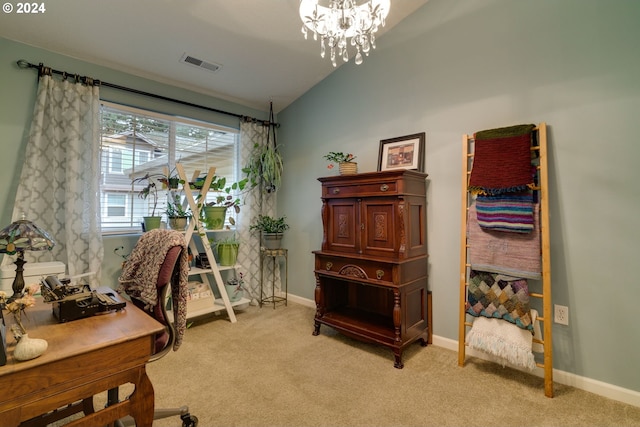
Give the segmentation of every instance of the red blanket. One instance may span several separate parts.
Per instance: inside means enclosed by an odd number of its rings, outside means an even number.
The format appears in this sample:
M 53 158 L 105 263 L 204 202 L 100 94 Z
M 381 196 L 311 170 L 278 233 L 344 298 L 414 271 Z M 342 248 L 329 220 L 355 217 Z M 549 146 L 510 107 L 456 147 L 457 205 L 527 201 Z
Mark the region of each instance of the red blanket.
M 531 141 L 534 125 L 520 125 L 477 132 L 475 138 L 473 166 L 470 177 L 469 190 L 475 193 L 493 195 L 526 190 L 532 186 L 535 171 L 532 167 L 531 160 Z

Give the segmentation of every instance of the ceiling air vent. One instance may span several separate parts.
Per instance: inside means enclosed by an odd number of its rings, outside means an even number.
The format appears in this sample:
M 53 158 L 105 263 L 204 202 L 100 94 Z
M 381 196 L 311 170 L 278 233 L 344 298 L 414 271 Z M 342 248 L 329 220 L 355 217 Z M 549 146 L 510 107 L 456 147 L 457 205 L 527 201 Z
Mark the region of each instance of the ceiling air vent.
M 197 58 L 191 55 L 185 53 L 180 60 L 180 62 L 188 64 L 196 67 L 205 69 L 212 72 L 216 72 L 223 67 L 222 65 L 217 63 L 209 62 Z

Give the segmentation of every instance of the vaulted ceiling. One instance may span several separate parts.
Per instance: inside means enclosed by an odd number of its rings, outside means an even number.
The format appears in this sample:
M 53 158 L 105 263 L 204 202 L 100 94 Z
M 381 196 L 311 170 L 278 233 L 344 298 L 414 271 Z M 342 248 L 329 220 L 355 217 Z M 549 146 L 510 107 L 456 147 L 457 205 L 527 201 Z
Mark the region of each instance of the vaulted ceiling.
M 84 0 L 56 0 L 43 3 L 45 11 L 37 14 L 18 14 L 16 10 L 0 14 L 0 36 L 65 55 L 231 101 L 260 110 L 266 110 L 271 99 L 277 113 L 335 70 L 329 60 L 320 58 L 319 41 L 305 40 L 300 30 L 302 25 L 298 12 L 299 0 L 99 0 L 88 2 Z M 429 0 L 392 0 L 386 26 L 377 34 L 379 38 Z M 221 66 L 216 72 L 179 61 L 186 55 Z M 35 63 L 41 62 L 39 58 L 15 58 Z

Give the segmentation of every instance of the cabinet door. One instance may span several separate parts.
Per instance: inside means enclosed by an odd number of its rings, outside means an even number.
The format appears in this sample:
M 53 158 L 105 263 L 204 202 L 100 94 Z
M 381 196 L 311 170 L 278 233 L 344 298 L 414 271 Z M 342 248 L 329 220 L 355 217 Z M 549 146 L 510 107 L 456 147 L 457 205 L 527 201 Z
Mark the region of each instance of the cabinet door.
M 357 199 L 335 199 L 327 201 L 326 205 L 327 213 L 327 222 L 325 225 L 327 233 L 324 250 L 351 253 L 358 253 L 360 250 L 360 226 L 359 203 Z
M 385 198 L 368 198 L 363 200 L 362 205 L 362 215 L 363 245 L 362 250 L 363 254 L 387 257 L 393 256 L 397 253 L 401 236 L 401 232 L 398 228 L 399 224 L 397 216 L 397 207 L 398 199 L 394 197 L 387 197 Z

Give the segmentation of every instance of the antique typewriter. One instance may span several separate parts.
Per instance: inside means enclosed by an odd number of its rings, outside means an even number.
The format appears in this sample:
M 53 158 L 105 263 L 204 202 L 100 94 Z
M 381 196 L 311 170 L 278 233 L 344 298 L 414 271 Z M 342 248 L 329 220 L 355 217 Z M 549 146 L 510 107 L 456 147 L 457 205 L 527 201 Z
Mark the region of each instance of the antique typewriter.
M 102 287 L 97 290 L 92 290 L 87 284 L 77 285 L 72 285 L 67 281 L 62 282 L 55 276 L 48 276 L 41 280 L 41 293 L 45 302 L 52 303 L 53 313 L 60 323 L 120 310 L 125 308 L 126 302 L 113 289 L 106 287 Z

